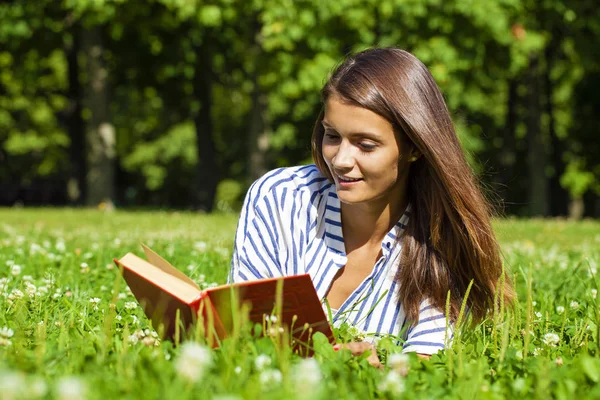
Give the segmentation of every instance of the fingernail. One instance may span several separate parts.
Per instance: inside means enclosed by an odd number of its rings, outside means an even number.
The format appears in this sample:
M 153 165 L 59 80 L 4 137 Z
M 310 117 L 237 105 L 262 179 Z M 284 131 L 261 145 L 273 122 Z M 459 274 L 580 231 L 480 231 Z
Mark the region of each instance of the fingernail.
M 334 352 L 335 351 L 337 351 L 341 349 L 341 345 L 340 344 L 337 344 L 333 345 Z

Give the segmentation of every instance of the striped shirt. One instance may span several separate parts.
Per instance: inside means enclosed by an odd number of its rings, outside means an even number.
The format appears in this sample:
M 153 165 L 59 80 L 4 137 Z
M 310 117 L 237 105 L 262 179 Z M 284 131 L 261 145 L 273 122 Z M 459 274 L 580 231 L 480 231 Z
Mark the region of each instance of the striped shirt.
M 256 181 L 250 188 L 246 196 L 237 227 L 229 282 L 238 282 L 265 278 L 303 274 L 310 274 L 319 298 L 323 301 L 336 274 L 347 262 L 341 220 L 341 208 L 335 185 L 322 175 L 314 164 L 300 167 L 282 168 L 271 171 Z M 397 238 L 401 235 L 410 214 L 408 209 L 385 237 L 381 245 L 382 255 L 374 265 L 371 273 L 355 289 L 334 314 L 332 324 L 338 328 L 345 321 L 375 340 L 384 335 L 392 335 L 404 342 L 403 352 L 413 351 L 424 354 L 433 354 L 444 347 L 446 336 L 446 319 L 444 314 L 430 305 L 427 299 L 421 303 L 418 323 L 411 327 L 397 295 L 398 287 L 394 279 L 398 264 L 401 246 Z M 448 339 L 452 335 L 449 328 Z

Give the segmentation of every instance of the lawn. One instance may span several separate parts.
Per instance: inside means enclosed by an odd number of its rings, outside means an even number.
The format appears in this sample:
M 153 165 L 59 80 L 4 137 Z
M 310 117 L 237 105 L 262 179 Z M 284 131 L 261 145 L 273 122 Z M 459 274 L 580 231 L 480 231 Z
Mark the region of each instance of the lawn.
M 62 209 L 0 209 L 0 398 L 104 399 L 109 398 L 274 398 L 430 398 L 549 398 L 600 398 L 600 318 L 596 295 L 596 274 L 600 258 L 600 221 L 583 222 L 506 219 L 494 224 L 519 294 L 519 305 L 515 310 L 493 309 L 488 320 L 476 326 L 459 326 L 452 348 L 433 356 L 429 362 L 399 355 L 402 348 L 384 340 L 380 344 L 379 355 L 388 362 L 384 371 L 371 367 L 364 358 L 354 358 L 346 351 L 337 352 L 317 337 L 314 359 L 300 359 L 287 348 L 276 347 L 270 339 L 253 337 L 250 328 L 237 338 L 225 341 L 219 350 L 209 350 L 200 343 L 189 342 L 177 347 L 158 338 L 111 262 L 130 251 L 142 255 L 140 241 L 147 244 L 204 287 L 226 282 L 236 221 L 236 215 L 202 215 L 185 212 L 114 212 Z

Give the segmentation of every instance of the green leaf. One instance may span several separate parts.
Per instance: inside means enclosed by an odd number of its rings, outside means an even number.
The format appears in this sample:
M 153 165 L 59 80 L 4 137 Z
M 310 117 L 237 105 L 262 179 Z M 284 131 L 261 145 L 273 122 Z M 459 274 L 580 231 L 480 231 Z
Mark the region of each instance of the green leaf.
M 202 7 L 199 12 L 198 16 L 198 20 L 201 25 L 211 27 L 216 27 L 220 26 L 222 22 L 222 18 L 221 9 L 217 6 L 212 5 L 208 5 Z
M 581 360 L 581 365 L 584 372 L 589 379 L 596 383 L 600 381 L 600 369 L 597 364 L 598 364 L 598 360 L 590 357 L 583 357 Z

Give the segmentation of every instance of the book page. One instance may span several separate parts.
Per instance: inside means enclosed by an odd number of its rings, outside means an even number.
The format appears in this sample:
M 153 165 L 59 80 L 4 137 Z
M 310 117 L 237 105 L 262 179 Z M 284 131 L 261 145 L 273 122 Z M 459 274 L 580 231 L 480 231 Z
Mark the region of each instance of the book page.
M 154 286 L 174 297 L 178 298 L 186 303 L 190 303 L 197 299 L 200 295 L 201 291 L 196 285 L 192 285 L 186 280 L 181 280 L 179 274 L 172 274 L 170 270 L 166 271 L 142 259 L 131 253 L 129 253 L 117 261 L 123 267 L 142 279 L 128 280 L 129 275 L 124 275 L 129 286 L 133 293 L 146 290 L 143 286 Z
M 141 244 L 147 259 L 150 263 L 168 273 L 193 286 L 197 289 L 200 290 L 200 289 L 194 281 L 182 272 L 177 269 L 151 249 L 143 243 Z

